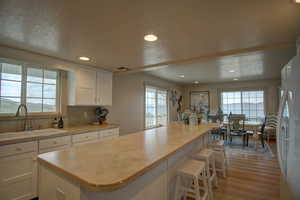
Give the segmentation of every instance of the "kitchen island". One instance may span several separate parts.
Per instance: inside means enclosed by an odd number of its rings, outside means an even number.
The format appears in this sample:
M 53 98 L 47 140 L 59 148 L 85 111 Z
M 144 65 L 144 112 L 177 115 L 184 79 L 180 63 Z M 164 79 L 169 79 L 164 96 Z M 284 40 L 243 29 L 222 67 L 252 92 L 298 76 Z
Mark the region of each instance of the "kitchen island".
M 67 150 L 47 153 L 39 156 L 39 199 L 44 200 L 80 200 L 136 199 L 146 200 L 144 199 L 158 200 L 173 199 L 176 169 L 187 159 L 189 155 L 206 146 L 208 139 L 208 132 L 212 129 L 218 127 L 218 124 L 203 124 L 196 126 L 190 126 L 175 122 L 169 124 L 165 127 L 156 128 L 135 133 L 105 141 L 73 147 Z

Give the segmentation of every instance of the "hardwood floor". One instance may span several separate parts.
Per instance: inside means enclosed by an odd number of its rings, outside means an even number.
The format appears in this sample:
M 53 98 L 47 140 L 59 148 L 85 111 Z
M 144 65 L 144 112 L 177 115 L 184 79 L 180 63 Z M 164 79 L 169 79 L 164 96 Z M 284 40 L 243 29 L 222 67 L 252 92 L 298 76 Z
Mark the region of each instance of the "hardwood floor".
M 276 157 L 272 157 L 267 153 L 256 152 L 250 148 L 244 149 L 242 147 L 238 148 L 233 148 L 227 147 L 228 169 L 228 175 L 226 179 L 222 178 L 219 178 L 219 187 L 214 191 L 215 195 L 215 200 L 280 200 L 280 171 L 278 163 Z

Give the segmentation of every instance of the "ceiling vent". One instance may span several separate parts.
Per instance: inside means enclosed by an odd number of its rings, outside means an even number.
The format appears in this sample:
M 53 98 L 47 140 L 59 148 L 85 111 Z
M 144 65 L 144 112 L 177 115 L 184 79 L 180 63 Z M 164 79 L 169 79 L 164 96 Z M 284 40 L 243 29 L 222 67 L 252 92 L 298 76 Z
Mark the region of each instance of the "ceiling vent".
M 129 68 L 125 67 L 119 67 L 118 66 L 117 71 L 121 72 L 125 72 L 129 70 Z

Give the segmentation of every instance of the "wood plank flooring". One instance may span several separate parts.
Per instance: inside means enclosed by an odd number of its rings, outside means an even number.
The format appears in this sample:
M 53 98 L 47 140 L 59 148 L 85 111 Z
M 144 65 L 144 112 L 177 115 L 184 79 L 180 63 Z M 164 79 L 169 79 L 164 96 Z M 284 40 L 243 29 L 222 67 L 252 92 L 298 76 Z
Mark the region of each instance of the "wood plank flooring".
M 227 178 L 219 178 L 219 187 L 214 190 L 215 196 L 215 200 L 280 200 L 280 171 L 277 159 L 276 157 L 271 157 L 271 156 L 260 153 L 255 154 L 255 151 L 250 150 L 251 152 L 249 154 L 249 149 L 237 148 L 233 148 L 227 147 L 228 169 L 228 174 Z

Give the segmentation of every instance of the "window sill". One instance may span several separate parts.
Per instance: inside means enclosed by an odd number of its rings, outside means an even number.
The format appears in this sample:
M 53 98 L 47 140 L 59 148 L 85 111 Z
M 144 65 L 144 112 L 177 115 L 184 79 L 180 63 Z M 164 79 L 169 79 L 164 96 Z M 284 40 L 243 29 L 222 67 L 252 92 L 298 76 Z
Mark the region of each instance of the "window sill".
M 29 113 L 28 115 L 28 119 L 51 119 L 58 116 L 59 114 L 60 113 L 52 112 L 50 113 Z M 15 114 L 0 114 L 0 121 L 17 120 L 24 120 L 25 117 L 23 116 L 16 117 Z

